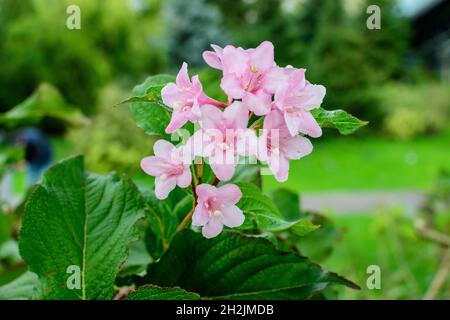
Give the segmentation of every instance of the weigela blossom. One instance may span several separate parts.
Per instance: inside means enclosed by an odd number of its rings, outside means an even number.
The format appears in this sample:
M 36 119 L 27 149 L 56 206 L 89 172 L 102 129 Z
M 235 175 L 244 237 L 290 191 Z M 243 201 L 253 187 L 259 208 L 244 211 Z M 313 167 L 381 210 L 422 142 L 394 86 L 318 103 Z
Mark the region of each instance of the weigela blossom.
M 289 171 L 289 160 L 296 160 L 311 153 L 313 149 L 311 142 L 306 138 L 299 135 L 292 136 L 289 131 L 285 123 L 282 112 L 278 110 L 273 110 L 270 114 L 265 117 L 262 135 L 258 139 L 258 156 L 259 160 L 267 162 L 270 169 L 278 181 L 282 182 L 287 180 Z
M 219 66 L 218 61 L 223 72 L 223 77 L 221 81 L 221 87 L 228 96 L 233 99 L 241 99 L 248 109 L 259 116 L 267 114 L 270 110 L 272 99 L 271 93 L 269 89 L 273 87 L 273 83 L 269 82 L 272 78 L 268 76 L 275 65 L 274 58 L 274 48 L 271 42 L 265 41 L 256 48 L 246 50 L 229 45 L 221 51 L 215 47 L 216 60 L 212 59 L 213 54 L 206 54 L 207 62 L 215 66 Z
M 217 188 L 214 186 L 206 184 L 197 185 L 196 191 L 197 197 L 197 204 L 194 211 L 192 219 L 192 224 L 195 226 L 201 226 L 203 237 L 210 238 L 217 236 L 222 230 L 224 225 L 228 227 L 239 227 L 244 221 L 244 216 L 241 209 L 240 209 L 235 205 L 243 195 L 237 186 L 233 184 L 227 184 Z
M 165 199 L 168 195 L 177 185 L 182 188 L 188 187 L 191 183 L 192 177 L 189 165 L 182 162 L 183 158 L 181 154 L 181 149 L 177 149 L 171 143 L 161 139 L 155 142 L 153 149 L 154 149 L 154 156 L 147 157 L 141 160 L 141 167 L 146 174 L 153 176 L 155 176 L 155 194 L 157 198 L 161 200 Z
M 166 133 L 172 133 L 181 127 L 189 121 L 193 122 L 197 122 L 201 115 L 200 107 L 205 104 L 217 105 L 219 106 L 224 104 L 220 102 L 208 97 L 203 91 L 198 75 L 193 76 L 192 79 L 189 79 L 187 64 L 184 62 L 176 78 L 176 83 L 169 83 L 162 89 L 161 94 L 164 104 L 172 108 L 173 110 L 172 117 L 170 122 L 166 129 Z
M 310 112 L 313 109 L 318 107 L 322 102 L 326 92 L 325 87 L 318 85 L 314 85 L 308 82 L 305 78 L 305 69 L 284 68 L 276 72 L 284 74 L 284 79 L 280 78 L 280 84 L 275 93 L 274 98 L 274 105 L 284 113 L 284 118 L 287 126 L 292 136 L 296 135 L 300 132 L 308 135 L 312 137 L 321 137 L 322 131 L 317 122 Z
M 205 105 L 202 110 L 202 117 L 200 123 L 201 129 L 194 134 L 188 142 L 187 147 L 197 156 L 208 157 L 211 168 L 218 179 L 222 181 L 226 181 L 232 178 L 239 159 L 239 155 L 249 155 L 250 145 L 254 144 L 255 156 L 256 154 L 256 136 L 254 131 L 247 128 L 249 114 L 248 110 L 242 102 L 237 101 L 226 107 L 223 112 L 219 108 L 209 105 Z
M 188 187 L 192 179 L 190 167 L 195 157 L 208 158 L 210 166 L 216 177 L 214 184 L 231 179 L 241 157 L 253 157 L 266 162 L 277 180 L 282 182 L 288 179 L 289 171 L 289 161 L 299 159 L 312 152 L 313 147 L 309 139 L 303 136 L 318 137 L 322 135 L 322 130 L 311 113 L 312 109 L 319 107 L 324 98 L 326 91 L 323 86 L 312 84 L 305 79 L 305 69 L 298 69 L 290 66 L 282 68 L 276 65 L 274 59 L 274 48 L 271 42 L 265 41 L 255 48 L 245 49 L 228 45 L 223 48 L 211 44 L 213 51 L 204 51 L 203 57 L 207 64 L 223 73 L 220 85 L 229 98 L 226 103 L 209 98 L 203 91 L 202 86 L 197 75 L 189 78 L 187 64 L 183 63 L 174 83 L 166 84 L 161 93 L 164 104 L 173 109 L 171 120 L 166 129 L 166 133 L 171 133 L 185 125 L 188 121 L 199 124 L 200 128 L 181 147 L 176 148 L 168 142 L 161 140 L 156 142 L 154 148 L 155 156 L 144 158 L 141 163 L 142 168 L 146 173 L 155 177 L 155 194 L 160 199 L 164 199 L 177 185 L 182 188 Z M 242 195 L 238 187 L 233 184 L 224 185 L 218 188 L 213 185 L 200 184 L 193 191 L 196 204 L 192 219 L 193 225 L 202 227 L 202 234 L 208 238 L 216 237 L 222 230 L 224 225 L 230 227 L 240 226 L 244 220 L 244 215 L 236 205 Z M 253 128 L 258 128 L 263 119 L 263 131 L 258 138 Z M 252 127 L 248 128 L 251 115 Z

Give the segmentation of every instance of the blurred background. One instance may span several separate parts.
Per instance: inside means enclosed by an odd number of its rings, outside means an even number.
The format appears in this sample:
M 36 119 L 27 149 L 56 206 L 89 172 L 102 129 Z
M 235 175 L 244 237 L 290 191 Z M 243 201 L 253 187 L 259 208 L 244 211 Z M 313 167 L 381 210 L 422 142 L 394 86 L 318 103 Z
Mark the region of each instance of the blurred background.
M 315 150 L 310 156 L 291 164 L 290 180 L 281 185 L 268 175 L 263 177 L 263 189 L 270 193 L 281 186 L 301 195 L 300 201 L 302 209 L 320 212 L 322 228 L 302 240 L 300 247 L 303 254 L 358 283 L 363 290 L 355 291 L 343 288 L 329 293 L 333 297 L 344 299 L 450 299 L 450 126 L 450 0 L 129 0 L 0 0 L 0 196 L 3 212 L 18 211 L 29 188 L 51 163 L 73 154 L 85 153 L 88 169 L 95 172 L 119 171 L 129 174 L 142 186 L 148 179 L 140 172 L 139 160 L 151 153 L 154 137 L 146 136 L 134 123 L 127 107 L 113 107 L 130 94 L 132 87 L 150 75 L 160 73 L 176 73 L 183 61 L 188 62 L 191 74 L 198 73 L 207 93 L 218 100 L 225 98 L 219 87 L 221 74 L 204 63 L 200 54 L 212 44 L 252 47 L 267 39 L 274 43 L 277 64 L 307 68 L 307 77 L 311 82 L 325 85 L 328 91 L 322 107 L 329 109 L 343 109 L 371 123 L 349 138 L 326 130 L 324 136 L 313 141 Z M 0 286 L 22 271 L 17 249 L 17 231 L 12 239 L 2 231 L 11 219 L 0 213 Z M 74 3 L 81 9 L 81 30 L 68 30 L 66 8 Z M 368 6 L 376 4 L 381 10 L 381 30 L 369 30 L 366 25 Z M 381 269 L 381 289 L 369 290 L 366 285 L 367 268 L 375 264 Z M 27 159 L 17 164 L 16 159 Z

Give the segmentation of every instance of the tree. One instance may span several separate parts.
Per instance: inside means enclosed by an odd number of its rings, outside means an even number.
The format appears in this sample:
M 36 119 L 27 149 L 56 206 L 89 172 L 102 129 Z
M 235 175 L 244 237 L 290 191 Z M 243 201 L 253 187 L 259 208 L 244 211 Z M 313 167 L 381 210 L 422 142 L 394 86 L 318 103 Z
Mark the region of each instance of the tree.
M 224 29 L 221 24 L 221 17 L 220 12 L 208 4 L 203 0 L 194 0 L 190 1 L 178 0 L 169 0 L 165 2 L 163 7 L 168 41 L 169 55 L 170 59 L 174 66 L 179 66 L 184 61 L 193 66 L 205 66 L 201 54 L 205 50 L 210 49 L 210 44 L 224 45 L 228 38 Z

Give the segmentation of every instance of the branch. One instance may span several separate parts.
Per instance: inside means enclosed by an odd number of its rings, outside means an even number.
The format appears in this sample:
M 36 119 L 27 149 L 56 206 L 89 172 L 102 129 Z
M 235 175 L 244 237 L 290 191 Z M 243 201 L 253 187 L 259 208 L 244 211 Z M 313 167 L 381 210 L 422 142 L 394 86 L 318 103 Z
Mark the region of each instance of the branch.
M 423 220 L 417 220 L 415 223 L 416 228 L 420 236 L 443 246 L 450 248 L 450 237 L 440 232 L 433 229 L 428 228 L 425 224 Z
M 448 248 L 445 254 L 437 273 L 436 274 L 434 278 L 432 283 L 426 293 L 423 299 L 426 300 L 432 300 L 436 299 L 437 296 L 444 285 L 446 281 L 448 274 L 450 270 L 450 248 Z

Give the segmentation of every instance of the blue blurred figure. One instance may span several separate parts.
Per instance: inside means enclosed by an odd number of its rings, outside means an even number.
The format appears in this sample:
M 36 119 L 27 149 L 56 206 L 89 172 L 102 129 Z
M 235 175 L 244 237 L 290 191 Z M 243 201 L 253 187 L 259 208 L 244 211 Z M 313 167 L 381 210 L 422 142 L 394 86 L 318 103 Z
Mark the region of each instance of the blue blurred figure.
M 28 168 L 30 185 L 34 185 L 40 178 L 45 170 L 51 165 L 53 156 L 51 144 L 48 138 L 38 128 L 24 128 L 18 135 L 17 140 L 20 145 L 24 146 L 25 150 L 25 158 Z

